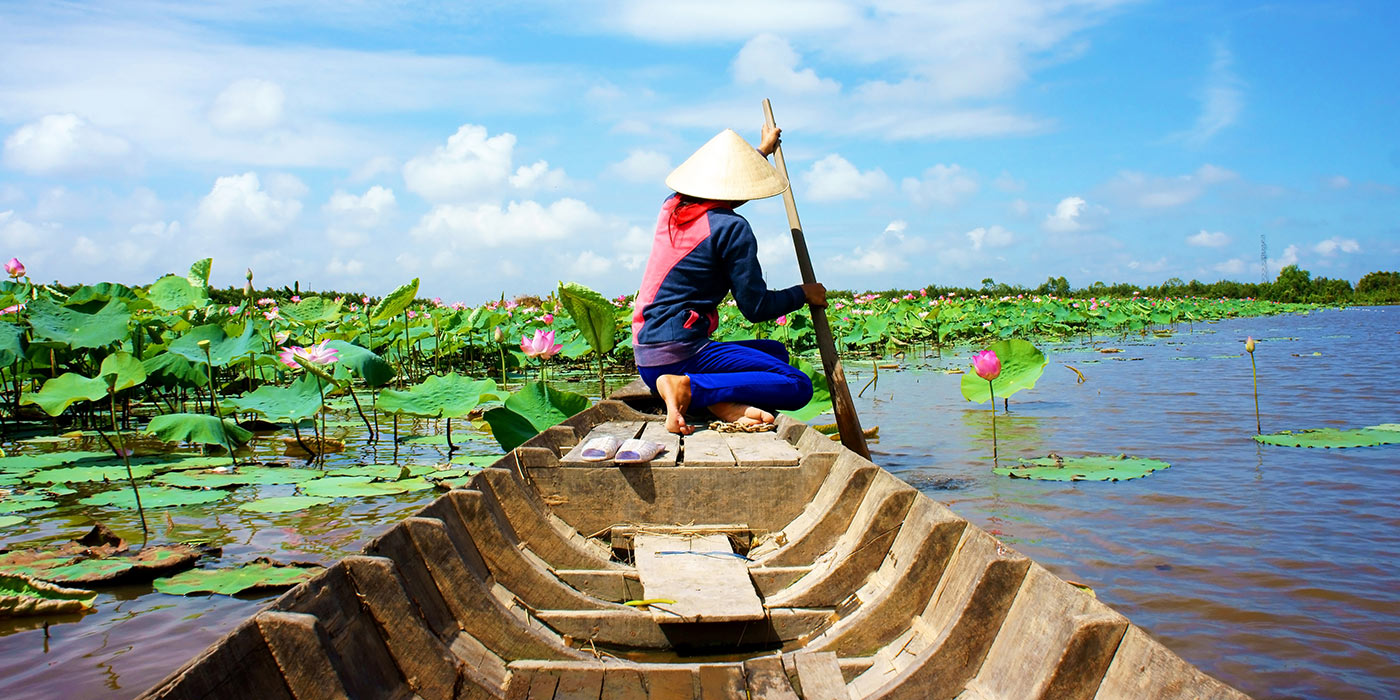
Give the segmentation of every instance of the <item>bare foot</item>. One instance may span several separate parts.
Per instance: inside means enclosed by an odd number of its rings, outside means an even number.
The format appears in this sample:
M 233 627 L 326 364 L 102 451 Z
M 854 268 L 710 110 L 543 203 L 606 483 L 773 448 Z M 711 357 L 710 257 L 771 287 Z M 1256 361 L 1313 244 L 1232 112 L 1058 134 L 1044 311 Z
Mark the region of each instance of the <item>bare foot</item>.
M 693 428 L 687 425 L 684 414 L 688 410 L 691 399 L 691 385 L 690 378 L 685 375 L 663 375 L 657 379 L 657 390 L 663 399 L 667 408 L 666 427 L 669 432 L 685 435 L 692 434 Z
M 722 420 L 729 422 L 736 422 L 742 425 L 769 424 L 775 422 L 775 416 L 771 413 L 750 405 L 732 402 L 721 402 L 708 407 L 709 410 Z

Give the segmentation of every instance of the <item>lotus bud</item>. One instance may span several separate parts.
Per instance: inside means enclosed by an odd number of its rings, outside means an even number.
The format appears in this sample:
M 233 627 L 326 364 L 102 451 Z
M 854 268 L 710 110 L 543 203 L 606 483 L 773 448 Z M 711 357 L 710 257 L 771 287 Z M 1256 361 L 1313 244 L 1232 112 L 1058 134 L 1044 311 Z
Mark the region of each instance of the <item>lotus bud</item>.
M 504 334 L 501 328 L 498 326 L 493 329 L 493 340 L 497 343 L 502 343 L 504 339 Z
M 250 268 L 246 268 L 246 280 L 250 283 L 253 279 L 253 272 Z
M 1252 336 L 1248 336 L 1245 344 L 1245 348 L 1247 352 L 1252 354 L 1255 350 L 1255 342 Z
M 10 278 L 17 278 L 22 277 L 26 274 L 26 270 L 23 264 L 16 258 L 12 257 L 8 262 L 4 263 L 4 268 Z

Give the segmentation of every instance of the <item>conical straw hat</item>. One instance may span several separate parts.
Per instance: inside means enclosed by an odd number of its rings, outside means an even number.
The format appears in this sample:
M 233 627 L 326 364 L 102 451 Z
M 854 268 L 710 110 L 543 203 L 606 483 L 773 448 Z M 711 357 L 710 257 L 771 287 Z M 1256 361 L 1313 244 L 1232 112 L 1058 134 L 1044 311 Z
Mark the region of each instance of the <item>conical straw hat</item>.
M 693 154 L 666 178 L 667 186 L 680 193 L 704 199 L 724 201 L 743 201 L 766 198 L 780 194 L 788 188 L 788 182 L 757 150 L 731 129 L 726 129 L 713 138 Z

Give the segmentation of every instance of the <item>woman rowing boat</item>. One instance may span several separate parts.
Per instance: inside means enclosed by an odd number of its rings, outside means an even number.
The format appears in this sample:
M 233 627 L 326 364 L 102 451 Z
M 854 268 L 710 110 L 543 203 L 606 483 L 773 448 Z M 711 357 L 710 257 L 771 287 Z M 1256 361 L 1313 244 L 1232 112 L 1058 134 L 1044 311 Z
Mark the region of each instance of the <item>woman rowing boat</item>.
M 633 314 L 634 352 L 640 376 L 666 402 L 668 431 L 690 434 L 684 415 L 693 403 L 706 408 L 721 420 L 744 424 L 773 423 L 773 411 L 799 409 L 812 399 L 811 379 L 790 365 L 785 346 L 773 340 L 722 342 L 709 340 L 718 325 L 718 306 L 731 291 L 739 310 L 750 322 L 772 321 L 807 304 L 823 309 L 827 290 L 819 283 L 803 284 L 780 290 L 768 290 L 757 256 L 757 242 L 749 223 L 733 210 L 748 201 L 782 194 L 789 185 L 767 160 L 779 144 L 780 129 L 765 127 L 757 150 L 728 128 L 709 141 L 669 175 L 665 183 L 676 192 L 665 200 L 657 223 L 653 247 Z

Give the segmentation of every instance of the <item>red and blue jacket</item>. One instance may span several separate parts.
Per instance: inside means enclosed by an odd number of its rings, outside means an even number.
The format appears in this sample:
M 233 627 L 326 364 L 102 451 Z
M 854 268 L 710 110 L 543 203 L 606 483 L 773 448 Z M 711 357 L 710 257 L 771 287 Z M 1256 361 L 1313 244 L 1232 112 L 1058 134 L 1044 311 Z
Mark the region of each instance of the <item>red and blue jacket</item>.
M 718 325 L 718 306 L 731 291 L 742 315 L 751 322 L 770 321 L 800 308 L 806 300 L 800 285 L 781 290 L 768 290 L 757 257 L 757 241 L 748 222 L 724 202 L 703 201 L 684 206 L 672 216 L 681 197 L 673 195 L 666 200 L 659 215 L 652 250 L 633 312 L 633 352 L 638 366 L 651 367 L 683 361 L 700 351 Z

